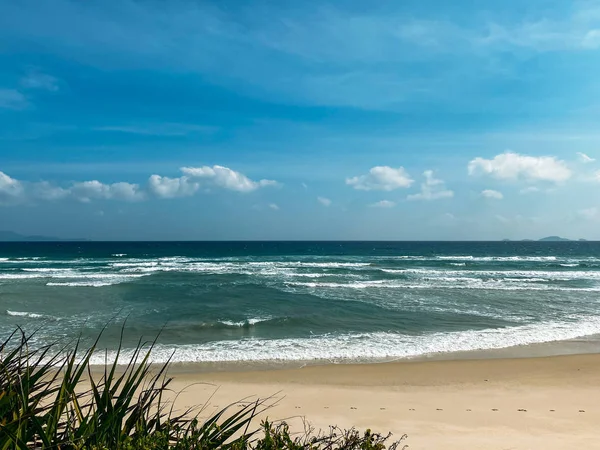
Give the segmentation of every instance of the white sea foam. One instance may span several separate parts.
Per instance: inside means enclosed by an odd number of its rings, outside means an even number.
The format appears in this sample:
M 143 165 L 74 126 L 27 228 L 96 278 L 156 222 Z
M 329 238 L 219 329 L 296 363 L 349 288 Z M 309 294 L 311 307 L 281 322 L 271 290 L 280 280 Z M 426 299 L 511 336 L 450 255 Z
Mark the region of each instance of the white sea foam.
M 210 274 L 235 274 L 270 277 L 285 276 L 309 277 L 316 278 L 329 275 L 327 272 L 298 272 L 298 270 L 311 269 L 325 270 L 332 269 L 345 269 L 349 270 L 358 269 L 370 266 L 370 263 L 358 263 L 336 262 L 321 263 L 268 261 L 258 262 L 217 262 L 195 261 L 188 260 L 184 261 L 170 259 L 166 260 L 162 259 L 151 261 L 131 261 L 110 263 L 111 267 L 126 273 L 182 272 Z M 342 276 L 346 274 L 335 274 Z
M 238 327 L 251 326 L 256 324 L 259 323 L 271 320 L 271 317 L 265 317 L 261 318 L 260 317 L 256 318 L 250 318 L 242 321 L 236 322 L 228 320 L 223 320 L 219 322 L 227 326 Z
M 15 273 L 0 273 L 0 279 L 11 280 L 25 279 L 46 278 L 46 276 L 39 274 L 35 274 Z
M 36 279 L 40 278 L 53 279 L 79 279 L 94 280 L 98 279 L 103 280 L 120 279 L 129 280 L 146 276 L 148 274 L 129 274 L 115 273 L 93 272 L 81 272 L 70 269 L 32 269 L 24 273 L 0 273 L 0 279 Z
M 600 333 L 600 317 L 591 317 L 570 321 L 537 323 L 504 328 L 443 333 L 434 333 L 416 336 L 380 332 L 369 333 L 321 336 L 293 339 L 246 339 L 234 341 L 220 341 L 199 345 L 157 346 L 152 353 L 152 360 L 156 362 L 166 362 L 175 350 L 174 361 L 183 362 L 272 361 L 349 360 L 384 360 L 442 353 L 495 349 L 541 343 L 567 340 Z M 104 354 L 96 354 L 93 359 L 94 364 L 104 364 Z M 123 362 L 131 355 L 132 351 L 126 351 L 123 356 Z M 109 360 L 115 356 L 113 351 L 109 356 Z
M 35 318 L 44 318 L 45 316 L 41 314 L 26 312 L 17 311 L 13 311 L 7 310 L 6 313 L 10 316 L 22 317 Z
M 20 270 L 27 272 L 35 272 L 52 274 L 53 273 L 64 273 L 73 272 L 74 274 L 74 270 L 70 268 L 52 268 L 46 267 L 44 268 L 23 268 Z
M 117 274 L 90 274 L 88 275 L 66 276 L 52 276 L 53 279 L 69 280 L 70 281 L 50 282 L 46 283 L 47 286 L 83 287 L 100 287 L 109 286 L 131 282 L 141 277 L 145 276 L 145 274 L 129 274 L 125 275 Z
M 443 277 L 452 276 L 459 277 L 496 278 L 500 279 L 507 278 L 544 278 L 548 280 L 561 280 L 584 279 L 596 280 L 600 279 L 600 271 L 577 271 L 567 270 L 563 271 L 531 270 L 453 270 L 437 269 L 415 268 L 408 268 L 404 269 L 381 269 L 382 272 L 397 274 L 416 275 L 426 277 Z
M 112 254 L 111 256 L 116 257 L 124 257 L 128 255 L 124 253 L 114 253 L 116 254 Z
M 541 262 L 556 261 L 558 257 L 554 256 L 479 256 L 479 257 L 470 255 L 466 256 L 460 255 L 454 256 L 436 256 L 435 259 L 442 260 L 458 260 L 481 261 L 488 261 L 509 262 L 513 261 L 534 262 Z
M 120 280 L 104 281 L 91 281 L 69 282 L 50 282 L 46 283 L 46 286 L 50 286 L 75 287 L 102 287 L 115 285 L 131 281 L 126 279 L 118 279 Z
M 476 278 L 437 277 L 437 278 L 410 281 L 390 280 L 357 281 L 348 283 L 324 282 L 286 282 L 285 286 L 296 287 L 304 287 L 314 289 L 354 289 L 358 290 L 367 289 L 472 289 L 517 291 L 523 290 L 538 291 L 561 291 L 600 292 L 600 286 L 586 287 L 571 287 L 540 284 L 547 280 L 537 278 L 506 280 L 499 279 L 484 280 Z

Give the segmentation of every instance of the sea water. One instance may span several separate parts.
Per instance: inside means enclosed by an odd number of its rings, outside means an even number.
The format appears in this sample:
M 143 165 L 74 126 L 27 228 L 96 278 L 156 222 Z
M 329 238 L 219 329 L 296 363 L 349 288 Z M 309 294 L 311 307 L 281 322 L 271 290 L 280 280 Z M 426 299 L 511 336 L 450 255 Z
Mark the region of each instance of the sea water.
M 199 362 L 249 362 L 316 361 L 361 362 L 435 355 L 451 355 L 457 352 L 510 348 L 580 339 L 594 340 L 600 332 L 600 243 L 592 242 L 161 242 L 43 242 L 35 243 L 0 243 L 0 337 L 7 337 L 17 325 L 34 334 L 31 345 L 81 338 L 89 343 L 102 332 L 101 344 L 109 353 L 95 356 L 99 362 L 115 353 L 124 327 L 123 345 L 128 353 L 138 341 L 158 339 L 153 354 L 154 361 Z

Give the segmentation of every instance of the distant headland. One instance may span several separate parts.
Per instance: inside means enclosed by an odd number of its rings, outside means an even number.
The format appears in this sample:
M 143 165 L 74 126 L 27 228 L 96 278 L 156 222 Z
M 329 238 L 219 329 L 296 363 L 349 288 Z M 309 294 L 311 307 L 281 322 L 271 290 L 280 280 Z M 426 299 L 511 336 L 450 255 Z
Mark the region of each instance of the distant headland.
M 581 238 L 577 240 L 574 240 L 557 236 L 548 236 L 537 240 L 538 242 L 565 242 L 582 241 L 584 242 L 588 240 L 584 239 Z M 532 239 L 522 239 L 521 242 L 535 242 L 536 240 Z M 503 239 L 503 241 L 513 241 L 510 239 Z

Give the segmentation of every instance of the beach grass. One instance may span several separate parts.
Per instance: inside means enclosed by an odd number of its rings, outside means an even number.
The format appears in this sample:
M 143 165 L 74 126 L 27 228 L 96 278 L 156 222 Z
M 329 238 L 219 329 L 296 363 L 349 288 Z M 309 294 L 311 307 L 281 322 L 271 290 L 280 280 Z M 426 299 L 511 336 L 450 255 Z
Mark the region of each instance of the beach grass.
M 19 449 L 162 450 L 213 449 L 250 450 L 303 449 L 326 450 L 371 450 L 396 449 L 402 440 L 388 445 L 390 436 L 356 429 L 343 430 L 333 426 L 326 432 L 315 433 L 308 425 L 303 433 L 293 435 L 285 421 L 257 420 L 270 406 L 269 399 L 240 402 L 203 417 L 204 405 L 176 412 L 168 396 L 172 379 L 168 374 L 169 362 L 155 367 L 150 358 L 155 342 L 145 343 L 140 340 L 131 357 L 122 362 L 120 346 L 113 361 L 105 363 L 100 373 L 90 362 L 97 349 L 98 341 L 83 350 L 79 340 L 66 346 L 56 342 L 37 347 L 31 346 L 33 335 L 18 329 L 0 345 L 0 450 Z

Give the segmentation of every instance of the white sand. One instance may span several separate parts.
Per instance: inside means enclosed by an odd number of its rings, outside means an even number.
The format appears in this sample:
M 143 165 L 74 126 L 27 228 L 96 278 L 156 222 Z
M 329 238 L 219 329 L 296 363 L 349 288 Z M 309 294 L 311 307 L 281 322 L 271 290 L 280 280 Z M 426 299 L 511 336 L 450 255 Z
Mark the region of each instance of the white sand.
M 302 429 L 301 416 L 318 428 L 332 426 L 368 428 L 384 433 L 391 430 L 398 439 L 404 433 L 408 434 L 407 444 L 414 449 L 600 449 L 600 355 L 573 355 L 541 358 L 417 362 L 359 365 L 333 365 L 287 370 L 200 373 L 186 368 L 186 373 L 176 374 L 173 389 L 186 391 L 177 400 L 178 407 L 187 407 L 204 403 L 219 388 L 210 401 L 209 412 L 245 397 L 266 397 L 278 393 L 279 403 L 266 414 L 273 419 L 289 418 L 293 429 Z

